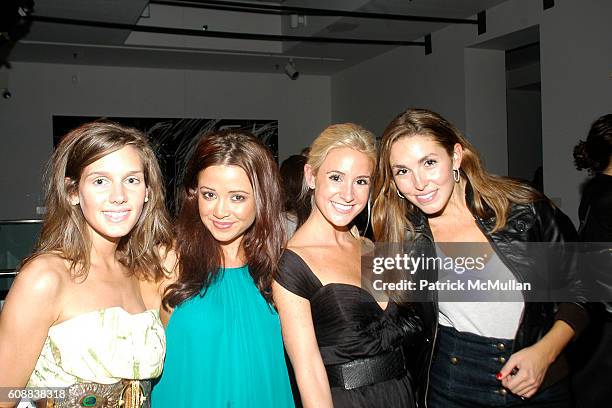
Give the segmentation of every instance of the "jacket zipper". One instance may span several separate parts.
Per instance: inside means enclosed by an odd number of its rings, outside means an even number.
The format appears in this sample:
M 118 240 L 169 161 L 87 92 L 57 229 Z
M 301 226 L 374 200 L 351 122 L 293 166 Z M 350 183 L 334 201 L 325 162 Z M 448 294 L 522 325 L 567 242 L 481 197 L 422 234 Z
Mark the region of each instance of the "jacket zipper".
M 500 253 L 497 247 L 485 229 L 481 219 L 475 216 L 474 217 L 477 225 L 490 244 L 493 249 L 502 262 L 514 276 L 515 278 L 519 278 L 521 281 L 525 280 L 514 270 L 512 265 L 507 261 L 502 253 Z M 523 323 L 523 322 L 525 312 L 524 308 L 519 321 L 519 325 L 517 331 L 519 330 Z M 516 343 L 513 338 L 511 354 L 513 354 L 515 349 Z M 525 297 L 523 293 L 523 300 Z M 524 299 L 522 303 L 525 303 Z M 516 332 L 515 337 L 516 339 Z
M 482 224 L 482 221 L 477 217 L 474 218 L 478 227 L 485 237 L 499 258 L 515 277 L 520 278 L 520 277 L 509 263 L 505 260 L 504 256 L 500 252 Z M 429 388 L 431 367 L 437 339 L 437 334 L 439 323 L 437 314 L 435 317 L 435 325 L 434 336 L 431 347 L 432 347 L 432 351 L 429 360 L 426 376 L 426 385 L 424 399 L 425 408 L 428 408 L 427 399 Z M 434 249 L 434 254 L 437 258 L 437 251 L 435 245 L 435 241 L 424 233 L 422 234 L 431 241 Z M 437 305 L 437 292 L 436 290 L 434 302 L 436 311 L 440 312 Z M 523 310 L 519 323 L 519 329 L 523 322 L 524 314 Z M 513 341 L 513 346 L 511 352 L 514 353 L 515 345 L 516 342 Z
M 438 317 L 439 312 L 437 290 L 434 295 L 435 295 L 434 302 L 435 317 L 434 334 L 431 345 L 432 350 L 431 351 L 426 374 L 426 385 L 424 397 L 424 407 L 427 408 L 428 407 L 427 400 L 429 388 L 430 380 L 430 372 L 433 359 L 433 355 L 435 350 L 435 345 L 437 340 L 438 322 Z M 437 257 L 437 251 L 435 245 L 435 241 L 430 237 L 427 234 L 423 233 L 423 237 L 424 235 L 432 244 L 434 252 L 434 257 Z M 417 405 L 418 407 L 418 400 Z

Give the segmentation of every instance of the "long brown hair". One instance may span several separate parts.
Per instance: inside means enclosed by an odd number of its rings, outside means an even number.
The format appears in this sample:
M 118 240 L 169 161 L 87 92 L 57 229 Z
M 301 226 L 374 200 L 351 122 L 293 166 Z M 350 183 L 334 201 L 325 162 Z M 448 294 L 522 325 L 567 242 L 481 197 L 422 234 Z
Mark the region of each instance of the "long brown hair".
M 242 243 L 250 273 L 257 287 L 267 301 L 271 301 L 271 284 L 278 271 L 278 263 L 284 242 L 284 233 L 282 213 L 282 202 L 278 168 L 269 150 L 259 139 L 246 131 L 224 130 L 202 137 L 187 165 L 183 182 L 182 203 L 176 224 L 176 249 L 179 260 L 179 275 L 177 281 L 168 287 L 163 300 L 164 307 L 173 307 L 207 289 L 217 277 L 224 262 L 221 247 L 201 221 L 198 208 L 197 178 L 199 173 L 210 166 L 221 165 L 232 165 L 241 167 L 246 173 L 253 188 L 256 208 L 255 222 L 245 233 Z
M 527 203 L 546 198 L 528 185 L 513 179 L 490 174 L 486 172 L 478 153 L 468 140 L 449 122 L 437 113 L 424 109 L 409 109 L 392 120 L 384 132 L 380 147 L 379 160 L 377 166 L 372 219 L 374 234 L 377 241 L 402 242 L 407 229 L 413 229 L 407 217 L 408 213 L 420 211 L 408 201 L 399 197 L 390 167 L 390 153 L 392 145 L 401 138 L 418 135 L 430 137 L 444 148 L 447 153 L 452 156 L 454 145 L 459 143 L 463 149 L 460 174 L 467 179 L 473 191 L 474 209 L 478 217 L 496 216 L 495 232 L 506 224 L 508 209 L 512 203 Z
M 73 279 L 85 279 L 90 268 L 91 239 L 87 229 L 87 223 L 79 206 L 70 204 L 70 196 L 77 193 L 80 179 L 85 167 L 101 158 L 126 146 L 132 146 L 138 153 L 143 165 L 145 181 L 148 191 L 148 199 L 136 224 L 129 234 L 120 239 L 117 249 L 117 259 L 133 273 L 141 279 L 159 280 L 165 275 L 158 249 L 171 246 L 171 232 L 165 207 L 162 175 L 154 153 L 146 138 L 139 130 L 108 121 L 97 121 L 85 124 L 65 135 L 51 157 L 45 174 L 46 184 L 46 213 L 39 241 L 33 255 L 24 260 L 23 264 L 44 253 L 57 253 L 71 263 L 70 270 Z

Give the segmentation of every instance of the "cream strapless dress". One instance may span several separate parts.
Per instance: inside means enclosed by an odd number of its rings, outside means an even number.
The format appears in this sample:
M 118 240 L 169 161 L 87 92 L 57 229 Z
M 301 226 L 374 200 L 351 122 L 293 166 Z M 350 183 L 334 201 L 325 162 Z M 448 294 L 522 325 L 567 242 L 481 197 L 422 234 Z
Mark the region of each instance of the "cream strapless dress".
M 106 384 L 112 384 L 124 379 L 143 380 L 157 377 L 162 373 L 166 343 L 164 329 L 157 310 L 148 310 L 142 313 L 130 314 L 120 307 L 111 307 L 104 309 L 85 313 L 55 325 L 50 328 L 42 350 L 28 383 L 26 387 L 67 387 L 76 383 L 91 382 Z

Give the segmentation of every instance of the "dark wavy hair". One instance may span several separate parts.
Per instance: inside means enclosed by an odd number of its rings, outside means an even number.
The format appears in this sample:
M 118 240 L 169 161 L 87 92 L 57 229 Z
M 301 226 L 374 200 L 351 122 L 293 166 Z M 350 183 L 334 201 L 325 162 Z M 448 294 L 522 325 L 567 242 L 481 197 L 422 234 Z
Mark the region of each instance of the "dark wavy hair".
M 196 147 L 187 165 L 183 181 L 181 204 L 176 224 L 176 238 L 175 249 L 178 255 L 179 273 L 177 281 L 168 287 L 164 295 L 163 303 L 164 307 L 175 307 L 182 302 L 198 294 L 204 295 L 208 287 L 215 281 L 224 262 L 222 248 L 202 222 L 199 214 L 197 180 L 198 174 L 209 167 L 217 165 L 232 165 L 241 167 L 246 173 L 253 188 L 256 208 L 255 222 L 245 233 L 242 243 L 250 273 L 257 287 L 266 300 L 271 303 L 271 284 L 278 271 L 278 264 L 285 239 L 282 214 L 282 201 L 278 167 L 269 150 L 260 140 L 246 131 L 234 130 L 225 130 L 203 136 Z
M 599 173 L 606 169 L 610 164 L 612 153 L 612 114 L 607 114 L 597 119 L 592 125 L 589 131 L 586 141 L 580 141 L 574 148 L 573 154 L 574 158 L 574 163 L 577 170 L 588 169 L 592 174 Z
M 280 170 L 284 199 L 284 211 L 294 213 L 299 221 L 304 221 L 308 216 L 310 212 L 310 206 L 301 198 L 304 181 L 304 166 L 307 162 L 307 157 L 300 155 L 292 155 L 281 163 Z

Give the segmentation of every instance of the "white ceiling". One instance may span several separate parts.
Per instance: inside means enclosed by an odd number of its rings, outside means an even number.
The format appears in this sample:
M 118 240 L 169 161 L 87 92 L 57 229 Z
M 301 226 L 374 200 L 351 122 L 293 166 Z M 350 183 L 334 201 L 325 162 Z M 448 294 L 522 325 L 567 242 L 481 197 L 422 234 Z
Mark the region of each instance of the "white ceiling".
M 139 32 L 123 29 L 80 26 L 34 21 L 28 35 L 18 42 L 8 57 L 8 61 L 21 61 L 101 65 L 260 72 L 275 72 L 292 57 L 301 73 L 329 75 L 389 50 L 395 46 L 338 44 L 334 43 L 288 42 L 228 39 Z M 35 16 L 41 16 L 125 24 L 200 30 L 205 24 L 210 31 L 217 31 L 282 35 L 413 41 L 422 41 L 425 35 L 440 29 L 449 24 L 439 23 L 361 19 L 349 17 L 306 16 L 305 24 L 292 29 L 290 16 L 271 15 L 152 4 L 145 0 L 35 0 Z M 293 0 L 273 2 L 234 0 L 249 3 L 356 11 L 378 13 L 474 19 L 478 12 L 501 3 L 506 0 Z

